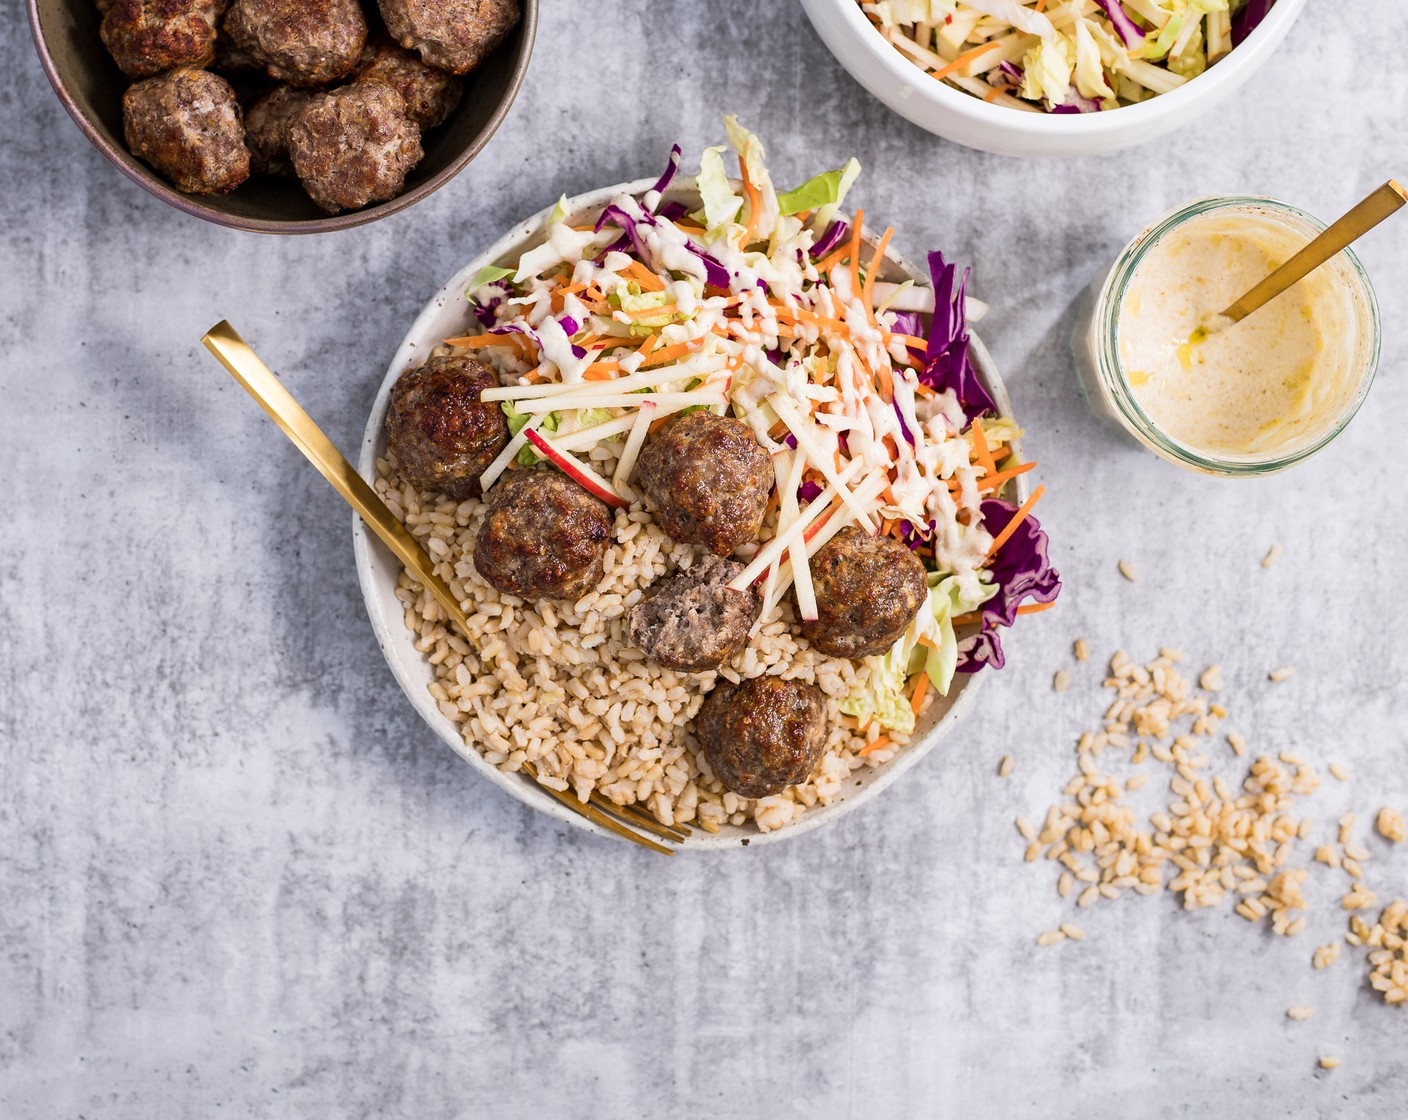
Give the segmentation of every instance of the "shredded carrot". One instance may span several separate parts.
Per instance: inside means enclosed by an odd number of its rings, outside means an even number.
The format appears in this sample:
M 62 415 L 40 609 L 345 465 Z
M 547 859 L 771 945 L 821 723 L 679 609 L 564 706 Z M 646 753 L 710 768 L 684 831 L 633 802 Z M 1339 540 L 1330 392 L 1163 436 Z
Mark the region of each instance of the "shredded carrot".
M 656 419 L 649 424 L 647 431 L 650 433 L 654 433 L 662 427 L 669 421 L 674 418 L 674 414 L 667 414 Z
M 639 352 L 644 357 L 648 357 L 652 353 L 659 342 L 661 336 L 657 333 L 651 333 L 641 347 Z
M 890 740 L 888 736 L 881 735 L 858 752 L 860 757 L 865 757 L 890 745 Z
M 884 260 L 884 255 L 894 231 L 892 227 L 888 227 L 882 236 L 871 259 L 866 275 L 862 295 L 862 302 L 873 326 L 875 319 L 873 307 L 873 300 L 874 284 L 881 266 Z
M 977 458 L 977 463 L 984 468 L 986 476 L 990 477 L 997 473 L 995 464 L 980 421 L 976 420 L 970 426 L 974 446 L 973 450 Z
M 1046 603 L 1038 603 L 1024 604 L 1017 607 L 1015 613 L 1020 616 L 1040 613 L 1049 609 L 1056 605 L 1054 601 Z M 954 617 L 951 621 L 953 626 L 957 627 L 980 622 L 982 618 L 982 612 L 974 612 Z M 919 642 L 924 643 L 922 637 Z
M 850 244 L 846 243 L 819 262 L 816 266 L 818 273 L 829 272 L 847 259 L 850 253 Z
M 995 101 L 1003 95 L 1005 91 L 999 88 L 993 88 L 982 98 L 986 102 L 991 103 Z
M 652 366 L 669 363 L 688 356 L 700 347 L 702 340 L 698 339 L 693 339 L 656 350 L 641 365 L 641 369 Z
M 582 375 L 584 380 L 598 381 L 605 380 L 611 380 L 620 371 L 620 361 L 597 361 L 586 367 Z
M 535 367 L 522 377 L 522 382 L 526 384 L 533 384 L 542 380 L 542 372 L 541 367 Z
M 742 180 L 749 207 L 749 214 L 740 245 L 745 247 L 752 240 L 760 217 L 761 203 L 761 197 L 759 192 L 749 176 L 746 162 L 740 157 L 739 161 Z
M 767 501 L 765 505 L 765 513 L 770 512 L 778 506 L 779 503 L 777 490 L 775 486 L 770 493 Z
M 931 639 L 921 634 L 917 639 L 919 644 L 933 650 L 938 650 L 942 648 Z
M 913 348 L 922 351 L 926 351 L 928 344 L 926 340 L 906 334 L 886 332 L 886 343 L 897 338 L 907 347 Z
M 443 340 L 445 345 L 467 348 L 482 348 L 492 346 L 511 346 L 516 344 L 516 340 L 522 336 L 515 333 L 507 334 L 494 334 L 487 333 L 478 335 L 449 338 Z
M 852 284 L 852 295 L 859 295 L 861 290 L 861 281 L 859 271 L 859 255 L 861 234 L 864 216 L 864 210 L 857 209 L 856 213 L 851 233 L 852 233 L 849 249 L 849 268 Z
M 665 285 L 658 276 L 651 272 L 640 262 L 633 259 L 627 267 L 621 271 L 635 279 L 642 289 L 652 291 L 665 291 Z
M 956 628 L 981 621 L 981 612 L 976 612 L 958 616 L 951 619 L 951 624 Z
M 927 397 L 932 397 L 937 395 L 935 391 L 929 386 L 921 382 L 915 384 L 914 389 L 920 396 Z
M 1036 462 L 1028 462 L 998 473 L 982 480 L 978 484 L 978 490 L 982 492 L 999 489 L 1012 479 L 1031 470 L 1036 466 Z
M 1013 534 L 1045 492 L 1044 486 L 1039 486 L 1016 513 L 1008 524 L 994 540 L 987 553 L 988 558 L 994 556 Z
M 1055 600 L 1050 602 L 1025 604 L 1017 607 L 1016 612 L 1019 615 L 1029 615 L 1043 612 L 1055 606 Z
M 894 398 L 893 377 L 890 368 L 882 366 L 876 371 L 879 384 L 879 389 L 881 397 L 887 404 L 892 403 Z
M 1003 45 L 999 40 L 993 40 L 962 53 L 951 62 L 938 70 L 932 72 L 932 77 L 939 80 L 943 80 L 963 69 L 982 55 Z
M 921 672 L 917 678 L 911 698 L 911 708 L 914 715 L 918 716 L 922 708 L 929 684 L 929 678 L 926 672 Z

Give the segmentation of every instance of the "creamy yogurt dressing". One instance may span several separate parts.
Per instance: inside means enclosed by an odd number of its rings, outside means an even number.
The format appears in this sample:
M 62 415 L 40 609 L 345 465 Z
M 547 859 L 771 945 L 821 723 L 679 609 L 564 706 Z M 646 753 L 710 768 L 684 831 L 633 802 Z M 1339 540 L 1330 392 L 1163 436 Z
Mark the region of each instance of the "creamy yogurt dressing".
M 1334 425 L 1357 390 L 1357 316 L 1354 292 L 1336 261 L 1327 264 L 1238 324 L 1214 318 L 1308 242 L 1307 234 L 1266 211 L 1237 209 L 1201 215 L 1166 232 L 1141 260 L 1127 288 L 1116 319 L 1119 362 L 1133 398 L 1151 422 L 1167 436 L 1189 448 L 1220 456 L 1268 456 L 1306 445 Z

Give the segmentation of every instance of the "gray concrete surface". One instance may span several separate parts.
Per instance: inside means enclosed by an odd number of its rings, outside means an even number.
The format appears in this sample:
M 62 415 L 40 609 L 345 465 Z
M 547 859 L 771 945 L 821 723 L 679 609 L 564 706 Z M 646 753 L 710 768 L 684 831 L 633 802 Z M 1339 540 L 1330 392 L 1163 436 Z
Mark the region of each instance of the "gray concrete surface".
M 1146 220 L 1191 196 L 1224 190 L 1271 193 L 1329 217 L 1405 166 L 1408 15 L 1398 0 L 1315 1 L 1265 71 L 1221 111 L 1157 146 L 1077 163 L 1026 163 L 953 148 L 892 117 L 836 67 L 792 4 L 545 4 L 537 53 L 518 105 L 484 154 L 449 187 L 404 215 L 344 234 L 284 240 L 225 231 L 179 215 L 114 173 L 68 121 L 41 76 L 17 0 L 4 0 L 0 39 L 0 472 L 0 1114 L 7 1118 L 804 1116 L 1401 1117 L 1408 1109 L 1408 1016 L 1372 999 L 1357 955 L 1317 974 L 1309 954 L 1342 931 L 1341 876 L 1312 872 L 1310 928 L 1297 940 L 1273 939 L 1224 910 L 1184 914 L 1172 897 L 1122 900 L 1078 915 L 1089 941 L 1037 950 L 1035 934 L 1073 916 L 1048 867 L 1024 865 L 1013 814 L 1043 812 L 1072 768 L 1071 741 L 1102 709 L 1093 663 L 1064 697 L 1049 688 L 1079 634 L 1103 657 L 1121 645 L 1144 657 L 1166 642 L 1226 665 L 1233 718 L 1259 748 L 1292 748 L 1352 770 L 1306 805 L 1323 833 L 1345 808 L 1408 807 L 1408 609 L 1403 592 L 1408 508 L 1398 456 L 1408 404 L 1408 217 L 1362 246 L 1386 319 L 1382 377 L 1362 415 L 1330 451 L 1286 477 L 1238 484 L 1181 474 L 1096 426 L 1078 397 L 1066 347 L 1076 294 Z M 237 323 L 344 448 L 354 448 L 383 367 L 422 301 L 502 228 L 564 193 L 653 172 L 676 139 L 691 153 L 721 138 L 724 111 L 737 111 L 764 136 L 778 179 L 790 182 L 856 154 L 867 169 L 854 197 L 913 255 L 934 246 L 975 264 L 973 290 L 995 306 L 982 330 L 1009 383 L 1049 494 L 1041 508 L 1067 588 L 1059 609 L 1024 622 L 977 718 L 878 802 L 795 844 L 671 862 L 546 821 L 476 778 L 414 717 L 378 655 L 354 581 L 348 517 L 339 501 L 197 344 L 219 317 Z M 1408 855 L 1375 841 L 1370 883 L 1387 897 L 1408 894 Z M 1264 671 L 1289 662 L 1298 675 L 1272 687 Z M 1275 540 L 1286 557 L 1268 572 L 1257 561 Z M 1283 1018 L 1291 1003 L 1315 1005 L 1308 1024 Z M 1120 580 L 1118 558 L 1140 565 L 1140 583 Z M 1321 1052 L 1342 1057 L 1339 1071 L 1316 1072 Z M 1010 780 L 993 774 L 1002 753 L 1017 760 Z

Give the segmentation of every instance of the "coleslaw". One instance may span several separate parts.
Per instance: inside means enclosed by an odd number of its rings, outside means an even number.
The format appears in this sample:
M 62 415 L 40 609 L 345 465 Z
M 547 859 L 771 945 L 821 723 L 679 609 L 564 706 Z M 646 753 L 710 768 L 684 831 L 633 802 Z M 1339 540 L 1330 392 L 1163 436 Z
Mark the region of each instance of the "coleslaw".
M 852 524 L 899 539 L 918 554 L 930 573 L 929 601 L 887 655 L 872 659 L 869 691 L 846 710 L 860 721 L 911 731 L 930 687 L 945 695 L 955 674 L 1003 664 L 999 630 L 1055 601 L 1061 582 L 1047 560 L 1046 539 L 1031 511 L 1041 487 L 1019 509 L 1000 495 L 1035 464 L 1018 462 L 1011 445 L 1022 433 L 996 406 L 973 370 L 967 323 L 986 309 L 967 295 L 968 272 L 930 253 L 931 288 L 886 269 L 892 229 L 871 240 L 863 234 L 863 214 L 841 208 L 861 168 L 854 160 L 780 194 L 772 182 L 759 138 L 726 116 L 728 140 L 740 163 L 740 180 L 729 179 L 722 146 L 704 149 L 696 179 L 681 179 L 678 145 L 658 183 L 638 196 L 620 194 L 588 222 L 559 202 L 535 248 L 479 271 L 464 294 L 482 330 L 444 341 L 492 365 L 502 384 L 480 395 L 501 405 L 514 435 L 480 480 L 485 491 L 516 465 L 547 459 L 604 501 L 623 509 L 641 501 L 631 477 L 647 436 L 678 414 L 702 408 L 746 422 L 772 459 L 776 483 L 761 541 L 739 549 L 744 569 L 730 587 L 758 586 L 764 603 L 758 626 L 776 613 L 791 590 L 799 618 L 814 619 L 818 610 L 808 561 L 841 529 Z
M 1096 112 L 1133 104 L 1176 89 L 1224 57 L 1264 19 L 1275 0 L 1053 0 L 858 0 L 864 13 L 896 49 L 935 78 L 995 104 L 1023 110 L 1062 114 Z

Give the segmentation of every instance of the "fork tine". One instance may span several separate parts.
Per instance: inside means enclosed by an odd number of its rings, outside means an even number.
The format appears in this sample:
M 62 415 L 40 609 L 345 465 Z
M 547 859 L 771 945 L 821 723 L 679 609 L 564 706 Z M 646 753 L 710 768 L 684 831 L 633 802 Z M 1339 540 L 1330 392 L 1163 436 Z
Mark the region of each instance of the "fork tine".
M 570 809 L 611 832 L 641 846 L 665 855 L 673 855 L 674 851 L 636 832 L 590 803 L 584 804 L 574 796 L 564 791 L 557 790 L 538 781 L 536 769 L 529 763 L 525 763 L 523 769 L 538 786 Z
M 594 792 L 590 800 L 605 811 L 627 819 L 637 827 L 642 828 L 666 839 L 678 842 L 683 841 L 689 834 L 689 830 L 683 826 L 665 825 L 648 812 L 637 805 L 618 805 Z

